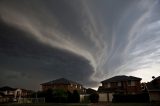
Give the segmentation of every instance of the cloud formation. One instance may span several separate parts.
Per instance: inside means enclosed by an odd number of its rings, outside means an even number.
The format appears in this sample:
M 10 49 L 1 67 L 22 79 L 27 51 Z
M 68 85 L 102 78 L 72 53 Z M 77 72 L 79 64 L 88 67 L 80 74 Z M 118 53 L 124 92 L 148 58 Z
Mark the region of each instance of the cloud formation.
M 0 64 L 1 72 L 2 76 L 0 85 L 9 84 L 16 86 L 14 83 L 18 80 L 17 86 L 27 87 L 31 85 L 38 89 L 38 85 L 44 81 L 52 80 L 61 77 L 65 77 L 83 84 L 88 87 L 94 87 L 98 85 L 100 81 L 113 76 L 121 74 L 134 75 L 138 72 L 143 73 L 138 77 L 142 77 L 146 80 L 158 71 L 160 48 L 159 44 L 160 40 L 159 31 L 160 26 L 159 1 L 157 0 L 152 1 L 148 0 L 142 0 L 138 1 L 126 0 L 121 1 L 113 0 L 104 0 L 98 1 L 94 0 L 82 1 L 64 0 L 60 1 L 56 0 L 38 0 L 33 1 L 17 0 L 12 1 L 4 0 L 0 0 L 0 33 L 0 58 L 1 56 Z M 146 71 L 151 74 L 143 75 Z M 24 86 L 21 81 L 27 82 Z

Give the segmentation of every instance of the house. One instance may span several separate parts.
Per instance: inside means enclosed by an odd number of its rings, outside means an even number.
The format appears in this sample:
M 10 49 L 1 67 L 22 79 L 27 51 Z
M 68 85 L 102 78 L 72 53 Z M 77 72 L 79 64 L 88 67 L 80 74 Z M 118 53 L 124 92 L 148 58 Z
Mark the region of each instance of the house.
M 19 89 L 13 88 L 6 86 L 2 87 L 1 86 L 0 91 L 1 95 L 4 95 L 2 96 L 0 101 L 2 101 L 3 98 L 3 101 L 7 102 L 11 101 L 9 102 L 13 101 L 16 101 L 18 97 L 19 99 L 21 97 L 20 93 L 21 95 L 21 90 Z
M 90 94 L 97 93 L 97 91 L 91 88 L 87 88 L 89 89 L 86 89 L 86 94 Z
M 82 85 L 78 83 L 64 78 L 59 78 L 61 79 L 57 79 L 49 82 L 43 83 L 41 84 L 42 88 L 42 91 L 45 91 L 49 89 L 64 89 L 62 90 L 73 92 L 75 90 L 76 90 L 80 93 L 85 93 L 85 89 Z
M 6 86 L 2 87 L 0 89 L 0 102 L 9 102 L 18 101 L 18 99 L 24 97 L 29 97 L 27 96 L 31 95 L 31 91 L 18 88 L 14 88 Z
M 141 78 L 134 77 L 132 76 L 128 76 L 122 75 L 120 76 L 115 76 L 111 78 L 107 79 L 103 81 L 101 81 L 102 84 L 103 85 L 98 88 L 99 96 L 99 101 L 104 102 L 111 102 L 113 98 L 113 94 L 136 94 L 141 93 L 141 82 L 140 84 Z
M 86 89 L 86 90 L 85 94 L 81 94 L 80 97 L 80 102 L 90 102 L 89 97 L 92 93 L 93 94 L 97 93 L 97 91 L 91 88 L 90 88 Z
M 146 83 L 146 88 L 149 94 L 150 99 L 151 103 L 153 101 L 160 101 L 160 76 L 156 78 L 155 78 L 150 82 Z

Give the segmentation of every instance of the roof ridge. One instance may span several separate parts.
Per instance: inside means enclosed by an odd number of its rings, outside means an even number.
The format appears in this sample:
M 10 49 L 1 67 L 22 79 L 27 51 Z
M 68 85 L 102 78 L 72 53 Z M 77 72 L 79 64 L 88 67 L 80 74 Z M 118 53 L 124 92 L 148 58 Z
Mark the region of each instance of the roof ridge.
M 106 82 L 115 82 L 120 81 L 133 80 L 141 80 L 141 78 L 136 77 L 132 76 L 120 75 L 116 76 L 114 76 L 105 80 L 101 81 L 101 83 Z
M 47 84 L 56 84 L 60 83 L 65 84 L 75 84 L 82 85 L 76 82 L 62 77 L 63 78 L 59 78 L 45 83 L 43 83 L 40 85 Z

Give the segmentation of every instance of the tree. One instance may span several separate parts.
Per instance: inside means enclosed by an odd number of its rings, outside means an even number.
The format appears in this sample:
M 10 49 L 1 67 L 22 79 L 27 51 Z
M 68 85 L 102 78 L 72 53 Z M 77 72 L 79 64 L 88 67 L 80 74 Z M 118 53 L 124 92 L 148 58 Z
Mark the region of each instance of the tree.
M 72 95 L 72 99 L 73 101 L 71 102 L 75 103 L 79 103 L 80 101 L 80 96 L 77 90 L 74 90 Z
M 48 90 L 44 92 L 45 97 L 45 101 L 49 103 L 53 102 L 54 99 L 53 94 L 53 90 L 52 89 L 48 89 Z
M 152 79 L 155 79 L 155 76 L 152 76 Z
M 66 103 L 67 101 L 67 92 L 63 91 L 65 90 L 59 89 L 57 89 L 53 91 L 54 102 L 59 103 Z
M 73 94 L 69 91 L 67 91 L 67 101 L 68 103 L 72 103 L 73 102 L 72 97 Z
M 89 98 L 92 103 L 97 103 L 99 99 L 99 95 L 97 93 L 94 93 L 90 94 Z

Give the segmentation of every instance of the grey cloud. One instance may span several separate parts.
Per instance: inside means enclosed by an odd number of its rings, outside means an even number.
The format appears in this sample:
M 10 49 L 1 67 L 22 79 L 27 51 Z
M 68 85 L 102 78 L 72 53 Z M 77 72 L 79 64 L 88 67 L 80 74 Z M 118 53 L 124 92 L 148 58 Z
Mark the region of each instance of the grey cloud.
M 61 77 L 66 77 L 72 80 L 75 80 L 87 86 L 96 86 L 102 80 L 109 77 L 120 74 L 125 74 L 139 70 L 152 67 L 152 63 L 159 65 L 158 61 L 160 52 L 159 41 L 159 29 L 160 25 L 159 2 L 158 0 L 153 1 L 145 0 L 117 0 L 94 0 L 82 1 L 64 0 L 60 1 L 56 0 L 37 0 L 33 1 L 17 0 L 12 1 L 2 0 L 0 3 L 0 15 L 1 19 L 0 26 L 1 31 L 0 38 L 0 55 L 1 59 L 0 61 L 2 70 L 10 70 L 14 72 L 20 72 L 20 76 L 24 77 L 24 81 L 28 83 L 26 86 L 28 86 L 32 79 L 37 84 L 49 80 Z M 12 73 L 8 78 L 14 78 L 15 77 Z M 1 71 L 1 73 L 5 73 L 5 71 Z M 35 79 L 34 75 L 38 76 Z

